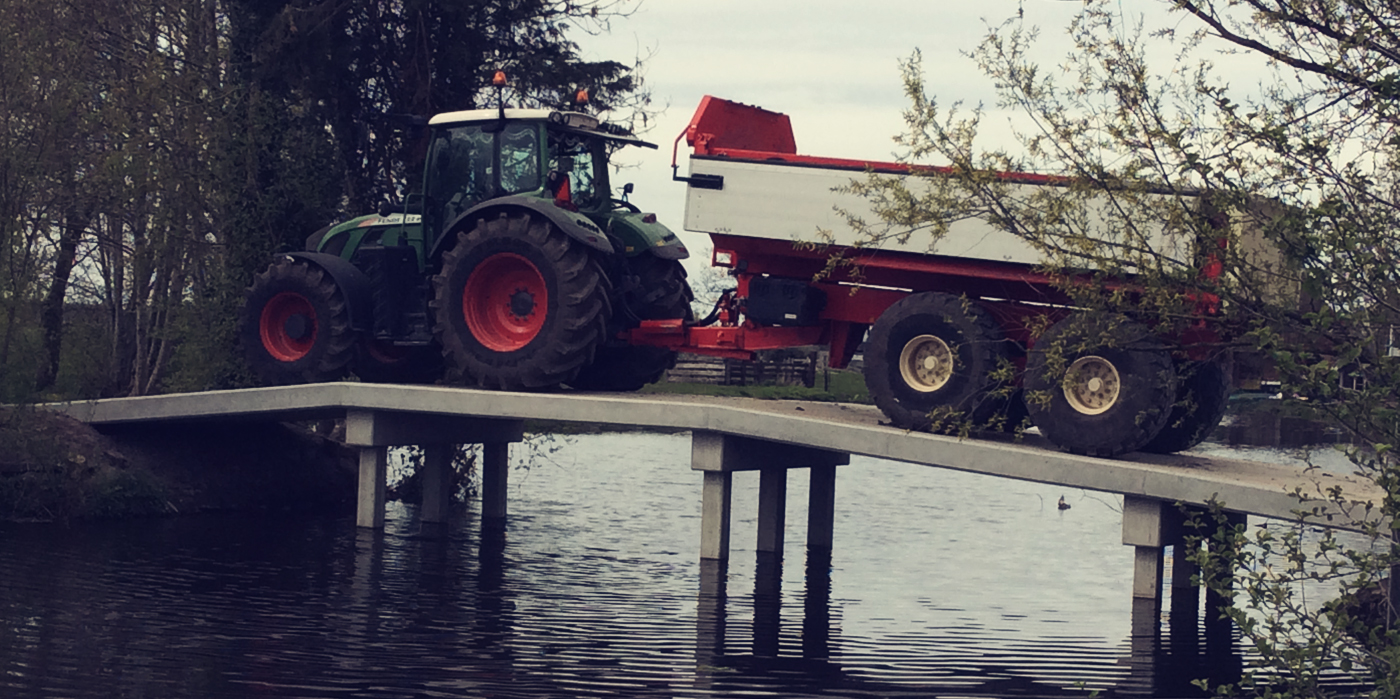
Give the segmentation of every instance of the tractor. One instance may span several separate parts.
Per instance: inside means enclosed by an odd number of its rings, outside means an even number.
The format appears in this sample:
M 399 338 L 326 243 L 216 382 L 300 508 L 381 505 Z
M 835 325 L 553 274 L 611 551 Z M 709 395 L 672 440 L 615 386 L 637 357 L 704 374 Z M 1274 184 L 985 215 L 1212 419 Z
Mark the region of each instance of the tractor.
M 500 107 L 437 114 L 427 121 L 428 145 L 421 192 L 405 197 L 403 204 L 322 229 L 308 238 L 305 250 L 277 255 L 249 288 L 238 334 L 251 368 L 267 384 L 295 384 L 338 380 L 350 374 L 369 382 L 432 382 L 445 375 L 455 383 L 507 390 L 546 390 L 565 385 L 584 390 L 629 391 L 658 379 L 676 358 L 670 348 L 630 345 L 621 337 L 644 321 L 690 319 L 692 295 L 681 261 L 689 252 L 672 231 L 628 201 L 630 184 L 615 198 L 609 179 L 609 155 L 621 146 L 657 147 L 581 111 Z

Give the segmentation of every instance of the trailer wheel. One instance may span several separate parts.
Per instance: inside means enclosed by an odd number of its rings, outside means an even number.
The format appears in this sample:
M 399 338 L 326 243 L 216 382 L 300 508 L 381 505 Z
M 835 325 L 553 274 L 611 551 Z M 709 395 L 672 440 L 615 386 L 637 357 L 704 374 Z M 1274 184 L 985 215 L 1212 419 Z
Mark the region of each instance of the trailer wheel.
M 1177 369 L 1178 385 L 1176 399 L 1166 426 L 1141 450 L 1154 453 L 1172 453 L 1189 449 L 1208 438 L 1225 414 L 1231 389 L 1229 371 L 1216 361 L 1178 362 Z
M 442 351 L 435 346 L 399 346 L 365 336 L 357 343 L 355 356 L 351 366 L 353 373 L 363 381 L 371 383 L 431 383 L 440 376 L 442 369 Z
M 598 344 L 603 340 L 610 312 L 607 280 L 588 252 L 547 220 L 525 213 L 502 213 L 494 219 L 481 219 L 472 230 L 458 232 L 456 244 L 443 255 L 440 274 L 434 276 L 434 330 L 450 370 L 485 387 L 512 390 L 544 390 L 572 380 L 582 366 L 592 362 Z
M 980 425 L 990 418 L 1006 399 L 994 395 L 1002 383 L 992 375 L 1009 355 L 1009 345 L 998 322 L 979 304 L 942 293 L 919 293 L 901 299 L 880 315 L 867 337 L 864 375 L 871 397 L 894 425 L 908 429 L 929 429 L 935 421 L 929 414 L 945 408 L 949 413 L 939 417 L 940 424 L 960 428 L 946 419 L 958 417 Z
M 693 316 L 690 304 L 694 297 L 686 278 L 684 267 L 677 261 L 662 259 L 646 253 L 628 260 L 628 269 L 637 279 L 636 289 L 623 292 L 621 301 L 631 326 L 642 320 L 681 319 L 690 320 Z M 676 363 L 676 352 L 664 348 L 621 344 L 604 344 L 598 348 L 594 362 L 582 369 L 570 385 L 581 390 L 630 392 L 657 381 Z
M 239 328 L 239 336 L 249 366 L 263 382 L 274 385 L 308 383 L 336 380 L 343 377 L 352 358 L 355 336 L 351 326 L 349 309 L 342 291 L 330 276 L 316 266 L 290 258 L 281 258 L 257 275 L 247 293 Z
M 1076 454 L 1111 457 L 1143 448 L 1160 432 L 1170 416 L 1176 396 L 1176 376 L 1169 350 L 1145 327 L 1118 314 L 1077 314 L 1057 323 L 1038 339 L 1028 358 L 1025 382 L 1026 402 L 1034 422 L 1044 436 L 1061 449 Z

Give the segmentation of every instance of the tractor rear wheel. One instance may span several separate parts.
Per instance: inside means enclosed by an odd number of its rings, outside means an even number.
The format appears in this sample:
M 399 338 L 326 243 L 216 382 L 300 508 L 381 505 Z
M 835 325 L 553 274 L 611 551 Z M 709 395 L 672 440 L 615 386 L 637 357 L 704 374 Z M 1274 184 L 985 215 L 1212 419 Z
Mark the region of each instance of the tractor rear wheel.
M 472 230 L 458 232 L 456 244 L 442 256 L 441 272 L 433 278 L 435 332 L 450 370 L 484 387 L 509 390 L 545 390 L 573 380 L 581 367 L 593 362 L 597 346 L 604 338 L 611 309 L 608 299 L 608 282 L 590 253 L 547 220 L 527 213 L 502 213 L 495 218 L 479 220 Z
M 263 382 L 276 385 L 310 383 L 340 379 L 345 375 L 353 354 L 355 334 L 351 326 L 349 309 L 342 291 L 328 274 L 312 264 L 285 256 L 257 276 L 248 290 L 239 328 L 239 335 L 249 366 Z
M 694 297 L 686 278 L 684 267 L 677 261 L 661 259 L 647 252 L 628 260 L 628 268 L 636 282 L 636 288 L 622 293 L 622 312 L 628 315 L 628 328 L 642 320 L 689 319 L 693 317 L 690 304 Z M 599 347 L 594 361 L 582 369 L 570 385 L 581 390 L 629 392 L 659 380 L 675 364 L 676 352 L 664 348 L 628 345 L 614 340 Z
M 1025 381 L 1026 401 L 1034 423 L 1048 440 L 1067 452 L 1092 456 L 1111 457 L 1143 448 L 1160 432 L 1170 416 L 1176 397 L 1176 376 L 1169 350 L 1145 327 L 1118 314 L 1077 314 L 1060 321 L 1039 337 L 1028 358 Z
M 1178 362 L 1177 369 L 1178 386 L 1176 400 L 1166 425 L 1142 450 L 1154 453 L 1172 453 L 1189 449 L 1208 438 L 1225 414 L 1231 390 L 1230 373 L 1223 364 L 1213 361 Z
M 926 292 L 907 296 L 885 310 L 872 327 L 866 343 L 864 377 L 872 399 L 895 426 L 910 429 L 929 429 L 937 421 L 940 428 L 961 429 L 965 420 L 977 426 L 987 421 L 1007 399 L 996 395 L 1005 383 L 993 374 L 1006 364 L 1010 348 L 999 323 L 978 303 L 947 294 Z

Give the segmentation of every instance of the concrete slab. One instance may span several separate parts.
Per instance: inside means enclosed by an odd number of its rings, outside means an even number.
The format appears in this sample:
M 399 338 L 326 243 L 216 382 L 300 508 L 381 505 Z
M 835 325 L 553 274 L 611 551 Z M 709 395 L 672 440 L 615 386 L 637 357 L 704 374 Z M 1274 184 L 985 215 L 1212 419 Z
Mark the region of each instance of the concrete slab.
M 400 386 L 344 382 L 336 383 L 50 404 L 45 406 L 94 424 L 166 420 L 246 418 L 281 419 L 343 415 L 348 409 L 506 419 L 531 419 L 704 431 L 839 452 L 1044 483 L 1198 505 L 1218 500 L 1232 511 L 1290 520 L 1300 504 L 1294 493 L 1319 494 L 1337 486 L 1354 503 L 1379 502 L 1382 494 L 1368 481 L 1274 464 L 1183 455 L 1134 455 L 1116 460 L 1068 455 L 1046 447 L 1036 439 L 1020 443 L 913 433 L 883 425 L 880 413 L 872 407 L 796 401 L 762 401 L 749 399 L 573 393 L 527 394 L 432 386 Z M 1350 512 L 1329 512 L 1336 527 L 1351 523 Z

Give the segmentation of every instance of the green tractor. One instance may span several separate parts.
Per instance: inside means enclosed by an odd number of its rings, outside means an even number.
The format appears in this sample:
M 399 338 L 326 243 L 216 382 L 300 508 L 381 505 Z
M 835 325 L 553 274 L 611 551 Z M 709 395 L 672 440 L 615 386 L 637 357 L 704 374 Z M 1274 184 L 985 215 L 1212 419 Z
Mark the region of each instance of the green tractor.
M 503 108 L 443 113 L 428 120 L 430 142 L 421 194 L 410 195 L 398 213 L 386 209 L 323 229 L 310 237 L 305 251 L 278 255 L 249 288 L 239 333 L 249 364 L 267 384 L 293 384 L 336 380 L 351 374 L 372 382 L 432 382 L 445 372 L 454 382 L 504 390 L 547 390 L 564 384 L 583 390 L 631 391 L 659 378 L 675 359 L 665 348 L 628 345 L 618 337 L 644 320 L 689 319 L 692 294 L 680 262 L 689 254 L 673 232 L 627 201 L 630 185 L 615 199 L 609 184 L 609 153 L 623 146 L 656 147 L 582 112 Z

